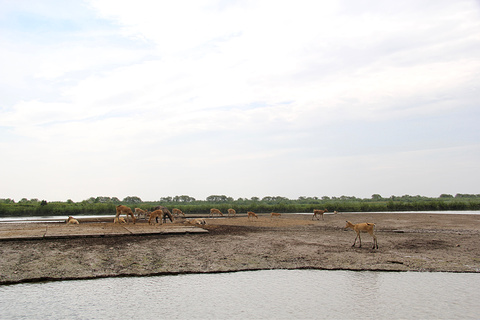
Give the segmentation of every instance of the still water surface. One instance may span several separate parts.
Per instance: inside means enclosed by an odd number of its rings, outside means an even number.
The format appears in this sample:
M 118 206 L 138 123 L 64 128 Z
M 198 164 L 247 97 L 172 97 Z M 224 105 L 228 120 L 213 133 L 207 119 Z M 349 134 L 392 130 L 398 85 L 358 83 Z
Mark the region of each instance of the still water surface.
M 0 217 L 0 223 L 17 223 L 52 222 L 64 222 L 69 216 L 29 216 L 27 217 Z M 407 214 L 405 213 L 414 214 L 419 214 L 417 213 L 426 214 L 480 214 L 480 210 L 476 211 L 409 211 L 385 212 L 381 212 L 382 214 L 386 213 L 397 214 Z M 113 219 L 116 215 L 113 214 L 109 215 L 75 215 L 76 218 L 109 218 Z M 363 212 L 348 212 L 349 214 L 361 213 Z M 328 215 L 334 215 L 330 212 L 324 214 Z M 304 213 L 290 213 L 293 214 L 306 214 Z M 374 211 L 369 213 L 374 214 Z
M 199 274 L 168 276 L 100 279 L 0 286 L 0 319 L 478 319 L 480 312 L 480 274 L 452 273 L 422 273 L 331 271 L 309 270 L 269 270 L 218 274 Z

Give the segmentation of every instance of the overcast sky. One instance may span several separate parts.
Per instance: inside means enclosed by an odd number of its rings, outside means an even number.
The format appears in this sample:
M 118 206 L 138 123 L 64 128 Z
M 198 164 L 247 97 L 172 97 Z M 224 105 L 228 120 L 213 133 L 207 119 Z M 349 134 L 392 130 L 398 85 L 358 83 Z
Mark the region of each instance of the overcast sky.
M 216 194 L 239 198 L 282 196 L 295 199 L 301 196 L 353 196 L 368 198 L 373 194 L 438 196 L 443 193 L 480 193 L 480 1 L 402 1 L 225 1 L 142 1 L 78 1 L 0 1 L 0 198 L 80 201 L 93 196 L 123 197 L 136 195 L 145 201 L 183 194 L 200 199 Z

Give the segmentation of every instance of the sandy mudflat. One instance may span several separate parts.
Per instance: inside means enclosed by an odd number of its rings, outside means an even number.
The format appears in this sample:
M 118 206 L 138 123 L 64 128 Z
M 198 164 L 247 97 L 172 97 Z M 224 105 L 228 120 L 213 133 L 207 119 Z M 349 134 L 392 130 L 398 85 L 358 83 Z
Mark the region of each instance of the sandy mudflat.
M 181 229 L 185 224 L 180 221 L 160 226 L 150 226 L 143 222 L 128 227 L 141 235 L 124 234 L 125 227 L 111 223 L 91 222 L 73 226 L 48 223 L 22 224 L 0 224 L 0 232 L 15 238 L 15 234 L 31 234 L 30 239 L 0 240 L 0 284 L 47 280 L 82 279 L 101 277 L 237 271 L 243 270 L 305 268 L 322 269 L 460 272 L 480 272 L 480 215 L 456 214 L 384 213 L 326 214 L 325 220 L 311 221 L 311 215 L 284 214 L 279 218 L 271 219 L 269 215 L 260 215 L 258 220 L 249 221 L 244 214 L 233 218 L 219 218 L 207 219 L 206 233 L 185 232 L 175 233 L 156 233 L 171 228 Z M 362 234 L 362 248 L 351 248 L 356 234 L 350 229 L 344 231 L 345 219 L 354 223 L 371 222 L 376 224 L 379 249 L 372 250 L 372 238 L 367 234 Z M 101 227 L 106 233 L 100 236 L 91 233 Z M 54 234 L 54 230 L 58 236 L 41 237 L 46 234 Z

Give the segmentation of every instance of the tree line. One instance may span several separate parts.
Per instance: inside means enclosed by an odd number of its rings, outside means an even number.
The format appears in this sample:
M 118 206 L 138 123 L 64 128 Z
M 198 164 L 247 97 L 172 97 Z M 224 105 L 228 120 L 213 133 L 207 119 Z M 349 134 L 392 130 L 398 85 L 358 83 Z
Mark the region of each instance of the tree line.
M 198 200 L 187 195 L 162 197 L 157 201 L 144 201 L 136 196 L 128 196 L 121 200 L 115 197 L 91 197 L 80 202 L 75 202 L 70 199 L 64 202 L 49 202 L 45 200 L 29 199 L 24 198 L 16 202 L 12 199 L 0 199 L 0 217 L 28 216 L 101 215 L 115 214 L 115 206 L 121 204 L 129 206 L 133 209 L 137 207 L 146 210 L 152 210 L 155 206 L 162 205 L 171 209 L 177 208 L 188 214 L 204 214 L 209 212 L 210 208 L 215 207 L 225 213 L 228 208 L 232 208 L 239 212 L 253 211 L 260 213 L 278 212 L 283 213 L 309 213 L 316 209 L 326 208 L 331 212 L 335 211 L 342 212 L 370 212 L 395 211 L 480 210 L 480 194 L 459 194 L 453 195 L 443 194 L 438 197 L 413 196 L 407 195 L 385 198 L 378 194 L 374 194 L 369 198 L 359 198 L 352 196 L 328 197 L 301 197 L 294 199 L 278 196 L 266 196 L 262 198 L 257 197 L 236 199 L 223 195 L 212 195 L 203 200 Z

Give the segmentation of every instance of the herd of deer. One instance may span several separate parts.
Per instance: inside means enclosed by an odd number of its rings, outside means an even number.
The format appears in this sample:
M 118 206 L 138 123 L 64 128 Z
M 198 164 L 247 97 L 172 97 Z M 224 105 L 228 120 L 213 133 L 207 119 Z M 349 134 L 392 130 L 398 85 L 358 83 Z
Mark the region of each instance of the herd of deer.
M 148 219 L 149 224 L 156 223 L 163 224 L 168 219 L 173 222 L 174 216 L 186 216 L 180 209 L 174 208 L 171 213 L 165 206 L 158 206 L 151 212 L 137 208 L 132 212 L 131 208 L 123 205 L 118 205 L 116 208 L 116 214 L 114 219 L 114 223 L 128 223 L 129 215 L 135 225 L 136 219 Z M 346 221 L 345 229 L 350 228 L 356 232 L 356 237 L 352 247 L 354 247 L 358 237 L 359 241 L 359 247 L 361 247 L 361 233 L 369 233 L 373 239 L 373 245 L 372 249 L 378 249 L 377 239 L 375 233 L 375 223 L 362 223 L 354 224 L 349 221 Z M 317 218 L 318 221 L 320 215 L 324 221 L 324 213 L 328 212 L 327 208 L 322 210 L 314 209 L 312 219 Z M 193 224 L 205 225 L 207 221 L 201 217 L 190 221 Z M 210 218 L 215 215 L 224 216 L 222 212 L 216 208 L 212 208 L 210 211 Z M 247 216 L 248 220 L 253 219 L 258 219 L 258 215 L 251 211 L 247 211 Z M 78 220 L 70 216 L 66 221 L 67 224 L 79 224 Z M 228 215 L 236 216 L 236 211 L 233 209 L 227 209 Z M 269 215 L 272 218 L 281 216 L 281 214 L 273 212 Z M 126 219 L 119 216 L 123 214 L 126 215 Z M 333 214 L 337 214 L 336 210 Z

